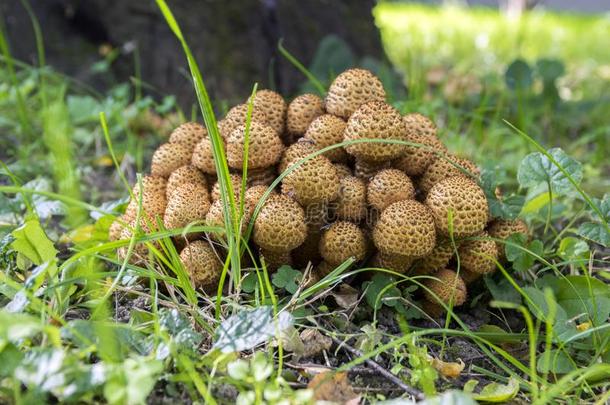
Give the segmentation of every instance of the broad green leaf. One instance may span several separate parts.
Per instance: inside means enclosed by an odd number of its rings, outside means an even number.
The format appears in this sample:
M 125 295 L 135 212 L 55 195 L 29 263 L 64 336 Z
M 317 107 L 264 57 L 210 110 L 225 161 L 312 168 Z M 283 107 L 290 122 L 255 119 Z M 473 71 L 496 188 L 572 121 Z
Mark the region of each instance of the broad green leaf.
M 607 247 L 610 247 L 610 233 L 607 228 L 603 223 L 605 221 L 606 223 L 610 222 L 610 194 L 605 194 L 603 199 L 592 199 L 593 202 L 600 210 L 602 218 L 590 211 L 593 218 L 594 222 L 586 222 L 580 225 L 578 232 L 581 236 Z
M 493 170 L 484 169 L 481 174 L 481 184 L 487 198 L 492 217 L 507 219 L 515 219 L 519 214 L 522 209 L 525 200 L 523 196 L 517 195 L 511 195 L 498 199 L 495 193 L 498 183 Z
M 259 344 L 267 341 L 283 331 L 293 323 L 293 318 L 291 314 L 285 311 L 281 312 L 276 320 L 274 319 L 272 306 L 262 306 L 252 310 L 243 310 L 223 321 L 217 328 L 215 340 L 213 347 L 225 353 L 230 352 L 238 352 L 255 347 Z
M 273 274 L 272 278 L 272 282 L 276 287 L 285 289 L 289 294 L 295 294 L 298 288 L 298 286 L 302 278 L 302 273 L 288 265 L 283 265 Z
M 550 184 L 553 192 L 560 194 L 567 194 L 573 190 L 573 185 L 565 174 L 545 155 L 539 152 L 535 152 L 526 156 L 522 161 L 518 170 L 518 180 L 521 186 L 528 188 L 537 186 L 540 184 Z M 547 151 L 553 158 L 572 178 L 576 183 L 580 183 L 583 175 L 582 166 L 579 162 L 570 157 L 560 148 L 554 148 Z
M 109 404 L 145 404 L 147 398 L 154 387 L 158 377 L 163 369 L 163 364 L 159 361 L 141 357 L 127 359 L 124 363 L 117 365 L 109 376 L 104 387 L 104 395 Z
M 519 384 L 516 378 L 511 377 L 507 384 L 491 383 L 482 388 L 480 393 L 474 395 L 474 400 L 497 403 L 508 401 L 516 396 L 519 391 Z
M 332 78 L 347 69 L 354 66 L 355 62 L 355 58 L 349 44 L 339 37 L 331 34 L 323 38 L 320 42 L 309 68 L 312 74 L 318 78 L 323 83 L 328 84 Z
M 391 307 L 395 307 L 399 302 L 398 298 L 402 297 L 399 289 L 395 286 L 386 289 L 386 287 L 394 282 L 394 279 L 389 275 L 381 273 L 376 273 L 370 281 L 363 283 L 363 287 L 366 289 L 365 298 L 368 304 L 374 309 L 379 309 L 384 304 Z
M 519 292 L 514 288 L 506 278 L 502 277 L 497 282 L 491 277 L 485 277 L 484 281 L 494 300 L 514 303 L 518 304 L 521 303 L 521 296 Z
M 11 233 L 15 239 L 11 244 L 12 248 L 20 254 L 24 256 L 33 263 L 37 265 L 50 261 L 56 257 L 57 251 L 54 246 L 45 233 L 37 219 L 29 219 L 21 226 Z
M 11 344 L 7 344 L 0 352 L 0 377 L 7 377 L 12 375 L 14 371 L 22 361 L 24 357 L 24 355 L 15 345 Z
M 537 370 L 542 373 L 549 372 L 561 374 L 567 373 L 575 369 L 575 367 L 565 353 L 565 352 L 553 349 L 542 353 L 538 355 L 537 366 Z
M 557 254 L 567 260 L 588 259 L 590 254 L 589 247 L 587 243 L 581 239 L 573 237 L 567 237 L 562 239 L 557 250 Z
M 249 272 L 243 279 L 241 284 L 241 288 L 243 292 L 248 293 L 253 293 L 255 290 L 258 284 L 258 278 L 256 272 Z
M 537 212 L 542 208 L 547 205 L 550 201 L 551 196 L 549 192 L 545 192 L 536 195 L 536 196 L 528 200 L 523 206 L 521 213 L 524 214 L 533 213 Z
M 526 236 L 521 234 L 514 234 L 507 237 L 507 242 L 511 242 L 505 244 L 505 251 L 507 259 L 512 263 L 514 269 L 518 271 L 525 271 L 532 267 L 536 260 L 536 255 L 542 258 L 543 252 L 543 243 L 539 240 L 535 240 L 528 242 Z
M 0 310 L 0 347 L 8 342 L 12 342 L 16 343 L 23 339 L 30 337 L 42 331 L 43 330 L 43 326 L 40 320 L 25 314 L 16 314 L 10 313 Z

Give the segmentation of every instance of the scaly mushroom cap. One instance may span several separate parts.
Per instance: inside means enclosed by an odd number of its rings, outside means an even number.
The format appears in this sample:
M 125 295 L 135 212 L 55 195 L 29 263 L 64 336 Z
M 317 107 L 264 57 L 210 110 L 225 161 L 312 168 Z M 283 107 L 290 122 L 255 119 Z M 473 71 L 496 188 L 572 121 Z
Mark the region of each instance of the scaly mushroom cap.
M 286 120 L 287 130 L 290 134 L 302 136 L 315 118 L 324 114 L 324 109 L 323 100 L 316 95 L 310 93 L 306 93 L 295 98 L 288 106 Z
M 249 134 L 248 168 L 255 169 L 262 169 L 276 164 L 279 160 L 283 152 L 284 146 L 277 132 L 270 126 L 266 124 L 257 122 L 251 122 Z M 229 167 L 236 169 L 242 169 L 243 164 L 246 130 L 246 125 L 244 124 L 235 128 L 231 134 L 226 139 L 226 154 Z
M 201 288 L 213 292 L 220 277 L 222 270 L 223 264 L 210 244 L 201 240 L 197 240 L 188 244 L 180 253 L 180 258 L 183 265 L 187 272 L 190 276 L 195 288 Z
M 354 175 L 365 180 L 369 180 L 376 174 L 380 171 L 391 167 L 391 161 L 379 162 L 368 162 L 364 160 L 360 159 L 356 159 L 354 166 Z
M 258 246 L 264 249 L 271 251 L 286 252 L 294 249 L 303 243 L 307 235 L 307 226 L 305 222 L 305 214 L 303 209 L 297 202 L 286 196 L 282 195 L 273 195 L 268 198 L 256 218 L 254 226 L 253 239 Z
M 221 200 L 215 200 L 211 205 L 205 217 L 205 224 L 209 226 L 225 228 L 223 204 Z M 241 221 L 241 227 L 242 237 L 246 232 L 252 216 L 253 208 L 250 204 L 245 204 L 244 211 Z M 210 237 L 215 240 L 221 240 L 224 236 L 225 232 L 223 231 L 219 233 L 210 234 Z
M 333 270 L 338 267 L 336 265 L 332 265 L 325 261 L 321 261 L 315 268 L 314 271 L 322 278 L 326 276 L 333 271 Z
M 326 262 L 332 265 L 338 265 L 350 258 L 354 258 L 356 262 L 363 260 L 366 255 L 367 249 L 365 236 L 362 230 L 356 224 L 346 221 L 337 221 L 330 226 L 322 235 L 319 247 L 320 253 Z
M 339 179 L 335 168 L 328 158 L 322 155 L 318 155 L 298 166 L 283 179 L 282 188 L 282 193 L 289 195 L 304 206 L 308 206 L 312 204 L 324 204 L 336 199 L 339 193 Z M 300 160 L 296 159 L 288 164 L 290 165 L 295 164 Z
M 449 236 L 449 217 L 451 212 L 454 238 L 460 238 L 474 235 L 484 230 L 488 220 L 489 211 L 486 197 L 483 190 L 471 179 L 461 176 L 454 176 L 441 181 L 431 188 L 426 199 L 426 204 L 432 213 L 437 230 L 443 236 Z
M 213 146 L 209 137 L 204 138 L 196 145 L 191 158 L 191 164 L 202 171 L 207 174 L 216 174 L 216 168 L 214 160 L 213 150 Z
M 278 134 L 282 134 L 284 132 L 287 107 L 286 102 L 280 94 L 270 90 L 258 90 L 254 97 L 253 107 L 258 110 L 263 112 L 267 118 L 267 123 L 276 130 Z
M 340 143 L 343 141 L 343 133 L 347 123 L 340 118 L 330 114 L 324 114 L 313 120 L 305 133 L 304 138 L 313 141 L 317 149 L 319 150 L 332 145 Z M 340 147 L 323 153 L 333 162 L 340 162 L 346 160 L 346 153 L 344 147 Z
M 436 302 L 431 302 L 426 299 L 424 299 L 421 304 L 421 309 L 429 316 L 434 319 L 438 319 L 442 317 L 446 313 L 445 308 Z
M 426 117 L 417 113 L 409 114 L 403 117 L 403 121 L 408 141 L 424 145 L 433 150 L 423 147 L 413 146 L 406 146 L 404 155 L 394 163 L 394 167 L 403 171 L 410 176 L 419 176 L 423 174 L 427 168 L 437 157 L 434 151 L 445 152 L 446 148 L 437 137 L 436 132 L 436 127 L 433 122 Z
M 350 117 L 344 132 L 344 141 L 348 141 L 364 139 L 407 140 L 401 115 L 395 108 L 383 102 L 369 102 L 360 106 Z M 350 154 L 362 160 L 377 162 L 382 162 L 394 159 L 400 157 L 404 152 L 406 146 L 398 144 L 365 142 L 367 143 L 358 143 L 345 146 L 346 151 Z
M 442 269 L 433 274 L 434 279 L 429 279 L 425 280 L 424 285 L 431 291 L 425 290 L 425 296 L 427 300 L 433 303 L 438 303 L 438 299 L 434 297 L 433 293 L 444 303 L 447 305 L 452 301 L 454 306 L 460 306 L 466 301 L 467 293 L 466 285 L 459 275 L 452 270 Z
M 220 135 L 225 139 L 239 126 L 245 125 L 247 118 L 247 112 L 248 106 L 246 103 L 237 105 L 230 109 L 224 119 L 220 120 L 218 124 Z M 254 122 L 269 124 L 268 118 L 265 112 L 262 110 L 253 106 L 251 116 L 251 123 Z
M 108 240 L 113 241 L 119 240 L 122 232 L 125 227 L 132 219 L 127 217 L 126 215 L 122 215 L 117 217 L 110 226 L 108 232 Z
M 259 169 L 254 169 L 252 170 L 248 169 L 247 174 L 247 186 L 250 187 L 261 185 L 268 186 L 277 178 L 276 166 L 270 166 L 270 167 Z
M 469 172 L 476 176 L 480 175 L 480 171 L 476 165 L 469 160 L 460 158 L 455 156 L 447 155 L 449 156 L 436 158 L 427 168 L 421 178 L 419 184 L 419 188 L 425 195 L 437 183 L 449 177 L 460 176 L 468 178 L 471 177 L 454 165 L 458 165 L 465 169 Z
M 348 165 L 341 163 L 334 163 L 334 165 L 337 171 L 337 175 L 341 178 L 352 175 L 352 171 Z
M 486 231 L 478 235 L 479 239 L 467 240 L 462 243 L 458 251 L 460 262 L 462 268 L 471 272 L 479 274 L 488 274 L 494 272 L 496 268 L 496 262 L 498 259 L 498 249 L 495 242 L 489 238 L 489 235 Z
M 207 181 L 203 173 L 195 167 L 191 165 L 185 165 L 172 172 L 168 179 L 166 189 L 166 196 L 168 200 L 177 188 L 183 184 L 200 185 L 207 189 Z
M 197 144 L 205 137 L 207 137 L 207 129 L 199 123 L 193 122 L 188 122 L 179 126 L 170 134 L 169 141 L 171 143 L 181 143 L 187 146 L 192 152 Z
M 529 232 L 528 228 L 524 221 L 518 219 L 514 220 L 496 219 L 488 225 L 488 234 L 493 238 L 505 240 L 512 234 L 519 233 L 527 236 Z M 496 242 L 500 260 L 505 259 L 505 244 L 501 242 Z
M 328 91 L 325 102 L 326 109 L 328 113 L 347 119 L 363 104 L 372 101 L 384 102 L 386 95 L 385 91 L 381 82 L 374 74 L 367 70 L 363 69 L 349 69 L 338 75 L 332 83 Z
M 328 205 L 324 203 L 318 204 L 312 204 L 304 208 L 305 212 L 305 220 L 307 225 L 309 229 L 314 229 L 318 231 L 327 224 L 329 218 L 329 214 Z
M 180 167 L 190 163 L 193 149 L 187 145 L 182 143 L 166 143 L 159 146 L 159 148 L 153 153 L 151 164 L 151 174 L 154 176 L 158 176 L 167 178 L 174 171 Z
M 399 255 L 393 254 L 385 254 L 378 251 L 373 258 L 370 267 L 385 269 L 391 270 L 400 273 L 406 273 L 409 269 L 413 263 L 413 258 L 408 256 Z
M 148 248 L 144 242 L 138 242 L 134 244 L 133 248 L 129 257 L 129 263 L 135 265 L 142 265 L 145 263 L 148 256 Z M 135 228 L 135 221 L 132 221 L 129 226 L 123 227 L 118 240 L 128 240 L 132 238 L 133 233 L 130 228 Z M 127 245 L 121 247 L 117 249 L 117 255 L 118 259 L 122 261 L 126 259 L 129 252 L 129 246 Z M 144 233 L 148 231 L 143 229 Z
M 230 174 L 230 179 L 233 190 L 233 193 L 235 197 L 235 201 L 238 202 L 240 196 L 242 184 L 242 177 L 237 174 Z M 214 201 L 221 199 L 220 182 L 216 181 L 213 186 L 211 192 L 211 200 Z
M 210 203 L 208 190 L 203 185 L 197 184 L 182 184 L 176 188 L 175 192 L 169 198 L 165 212 L 164 219 L 164 224 L 167 229 L 173 229 L 186 227 L 190 223 L 196 221 L 203 221 L 210 207 Z
M 133 187 L 133 192 L 134 198 L 130 200 L 125 212 L 125 215 L 130 221 L 136 218 L 139 206 L 141 194 L 142 208 L 142 213 L 141 217 L 142 223 L 149 222 L 155 223 L 155 218 L 158 217 L 162 218 L 165 211 L 167 202 L 166 195 L 166 187 L 167 181 L 165 178 L 153 176 L 143 176 L 142 183 L 143 193 L 140 193 L 140 188 L 137 182 Z
M 300 138 L 299 140 L 285 149 L 279 164 L 278 169 L 278 173 L 283 173 L 288 167 L 292 162 L 299 160 L 317 151 L 316 146 L 309 140 L 303 139 L 305 138 Z
M 293 262 L 290 251 L 284 252 L 271 251 L 260 248 L 259 253 L 262 262 L 263 259 L 266 266 L 269 271 L 274 272 L 280 267 L 284 265 L 288 265 L 292 266 Z
M 413 273 L 416 275 L 425 275 L 433 273 L 441 269 L 445 268 L 454 254 L 454 248 L 450 240 L 439 240 L 431 253 L 420 259 L 415 264 Z
M 367 200 L 369 204 L 377 210 L 382 211 L 391 204 L 398 201 L 413 199 L 415 198 L 415 189 L 411 180 L 406 174 L 399 170 L 395 169 L 385 169 L 378 172 L 369 182 L 367 190 Z
M 388 206 L 381 214 L 375 225 L 373 232 L 373 239 L 376 247 L 383 253 L 415 257 L 422 257 L 430 253 L 435 246 L 436 236 L 433 217 L 428 208 L 415 200 L 406 200 L 396 202 Z
M 357 222 L 364 218 L 367 213 L 367 205 L 366 196 L 367 188 L 366 183 L 363 179 L 349 175 L 340 178 L 340 189 L 339 196 L 333 205 L 334 207 L 334 212 L 337 218 Z
M 460 270 L 460 276 L 466 285 L 469 285 L 473 283 L 479 279 L 483 276 L 483 274 L 477 273 L 472 272 L 463 268 L 461 269 Z
M 264 185 L 256 185 L 250 187 L 246 189 L 244 199 L 246 204 L 247 204 L 253 208 L 256 206 L 263 197 L 268 187 Z M 270 195 L 278 194 L 274 190 Z

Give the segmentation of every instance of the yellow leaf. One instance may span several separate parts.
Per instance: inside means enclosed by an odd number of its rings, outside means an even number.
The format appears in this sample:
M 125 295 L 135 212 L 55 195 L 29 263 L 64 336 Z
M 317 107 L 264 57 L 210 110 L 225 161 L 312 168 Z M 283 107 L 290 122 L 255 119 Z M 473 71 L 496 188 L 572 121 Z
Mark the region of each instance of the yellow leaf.
M 584 331 L 588 330 L 592 326 L 591 322 L 588 321 L 577 325 L 576 327 L 578 331 Z
M 453 362 L 444 362 L 435 358 L 431 358 L 431 365 L 439 372 L 445 377 L 450 378 L 455 378 L 459 377 L 465 366 L 464 362 L 459 358 L 459 363 Z
M 108 155 L 103 155 L 105 156 L 101 156 L 94 161 L 96 162 L 94 162 L 97 166 L 108 167 L 112 166 L 114 164 L 112 158 Z
M 95 231 L 95 225 L 89 224 L 90 225 L 85 225 L 75 229 L 68 233 L 63 235 L 60 240 L 63 243 L 80 243 L 88 241 L 92 239 Z

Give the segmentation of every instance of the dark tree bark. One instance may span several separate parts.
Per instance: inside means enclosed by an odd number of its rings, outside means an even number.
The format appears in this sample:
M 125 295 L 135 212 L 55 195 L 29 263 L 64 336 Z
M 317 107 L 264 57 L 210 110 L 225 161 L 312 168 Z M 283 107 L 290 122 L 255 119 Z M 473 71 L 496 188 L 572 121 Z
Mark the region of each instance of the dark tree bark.
M 181 26 L 203 72 L 204 78 L 213 98 L 236 102 L 247 97 L 255 81 L 263 87 L 274 87 L 286 94 L 292 93 L 304 79 L 297 70 L 278 54 L 277 45 L 280 38 L 284 38 L 285 46 L 300 60 L 307 65 L 313 56 L 320 40 L 328 34 L 335 34 L 345 40 L 358 56 L 370 55 L 379 58 L 383 57 L 379 34 L 375 26 L 371 12 L 375 0 L 169 0 L 169 4 Z M 134 75 L 134 45 L 141 63 L 142 79 L 164 94 L 176 94 L 183 105 L 189 105 L 194 99 L 185 59 L 179 44 L 167 26 L 153 0 L 30 0 L 43 30 L 48 63 L 59 70 L 100 87 L 109 85 L 89 70 L 93 62 L 100 59 L 98 52 L 100 46 L 107 43 L 121 50 L 121 54 L 112 66 L 113 80 L 122 81 Z M 12 51 L 17 58 L 30 62 L 35 61 L 35 45 L 31 24 L 19 0 L 7 0 L 0 8 L 5 20 Z

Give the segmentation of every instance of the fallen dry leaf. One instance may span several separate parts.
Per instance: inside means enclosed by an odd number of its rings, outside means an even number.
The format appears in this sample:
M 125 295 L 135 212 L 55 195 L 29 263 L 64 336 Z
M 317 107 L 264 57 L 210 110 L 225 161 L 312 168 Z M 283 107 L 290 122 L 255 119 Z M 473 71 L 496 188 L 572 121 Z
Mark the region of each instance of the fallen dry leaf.
M 316 329 L 305 329 L 300 333 L 300 338 L 304 345 L 304 350 L 302 355 L 305 357 L 310 357 L 318 354 L 325 350 L 329 350 L 332 344 L 332 339 L 329 337 L 322 334 Z
M 347 405 L 354 405 L 360 403 L 360 397 L 354 390 L 348 378 L 347 373 L 343 372 L 339 373 L 325 372 L 312 377 L 314 378 L 308 383 L 308 388 L 314 391 L 314 400 L 319 401 L 330 401 Z
M 459 363 L 453 362 L 444 362 L 440 360 L 435 358 L 431 358 L 431 365 L 440 373 L 445 377 L 450 378 L 455 378 L 459 377 L 465 366 L 464 362 L 459 358 Z
M 339 286 L 336 292 L 331 295 L 335 298 L 336 304 L 345 309 L 348 309 L 354 306 L 358 301 L 358 290 L 344 283 Z

